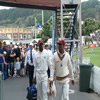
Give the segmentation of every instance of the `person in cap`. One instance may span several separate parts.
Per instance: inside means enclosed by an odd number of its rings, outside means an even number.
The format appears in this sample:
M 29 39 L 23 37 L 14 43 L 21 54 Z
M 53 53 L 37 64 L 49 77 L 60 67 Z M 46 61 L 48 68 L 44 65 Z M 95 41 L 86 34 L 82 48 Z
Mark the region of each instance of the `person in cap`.
M 69 83 L 71 79 L 72 81 L 73 86 L 74 84 L 74 79 L 72 65 L 70 57 L 70 55 L 64 50 L 65 42 L 66 41 L 62 40 L 58 42 L 58 51 L 54 53 L 54 55 L 52 59 L 52 68 L 51 72 L 52 70 L 50 77 L 51 81 L 51 85 L 52 84 L 54 77 L 54 72 L 56 72 L 56 87 L 57 91 L 56 89 L 57 93 L 56 96 L 54 100 L 69 100 Z
M 36 75 L 35 73 L 36 77 L 37 89 L 37 100 L 48 100 L 47 94 L 47 90 L 48 78 L 47 72 L 48 68 L 48 66 L 51 66 L 49 55 L 47 51 L 43 48 L 44 44 L 43 40 L 39 40 L 38 43 L 39 47 L 39 51 L 37 52 L 35 56 L 35 60 L 34 64 L 36 69 Z
M 4 52 L 2 48 L 2 42 L 0 40 L 0 71 L 3 71 L 2 68 L 3 70 L 2 65 L 4 62 L 3 58 L 4 56 Z
M 53 54 L 51 50 L 48 49 L 48 47 L 49 47 L 47 43 L 45 45 L 45 51 L 46 49 L 49 55 L 50 61 L 52 61 Z M 50 76 L 50 70 L 49 66 L 47 71 L 48 75 L 48 79 Z
M 28 66 L 29 76 L 29 84 L 31 87 L 33 78 L 34 70 L 34 63 L 35 51 L 33 49 L 33 43 L 31 43 L 29 44 L 30 50 L 26 53 L 25 60 L 25 64 L 24 62 L 25 70 Z
M 17 48 L 14 48 L 14 52 L 15 50 L 16 55 L 15 59 L 17 59 L 18 56 L 20 59 L 21 53 L 21 49 L 19 47 L 19 43 L 17 43 Z

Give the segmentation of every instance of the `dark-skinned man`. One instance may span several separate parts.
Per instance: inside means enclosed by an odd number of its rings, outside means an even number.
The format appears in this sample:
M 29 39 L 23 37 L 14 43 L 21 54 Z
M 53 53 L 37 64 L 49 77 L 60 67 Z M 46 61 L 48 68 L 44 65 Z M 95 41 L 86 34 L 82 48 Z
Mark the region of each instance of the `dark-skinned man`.
M 57 90 L 56 98 L 53 100 L 69 100 L 69 83 L 71 79 L 73 86 L 74 84 L 74 79 L 72 66 L 71 62 L 70 55 L 64 50 L 65 42 L 66 41 L 62 40 L 58 42 L 58 51 L 54 53 L 54 55 L 52 61 L 52 70 L 50 78 L 51 76 L 51 85 L 54 77 L 54 71 L 56 74 L 56 90 L 57 88 L 56 92 Z
M 37 90 L 37 100 L 48 100 L 47 94 L 47 90 L 48 78 L 47 72 L 48 68 L 48 66 L 51 66 L 49 55 L 47 51 L 48 50 L 46 50 L 43 48 L 44 44 L 43 40 L 39 40 L 38 42 L 39 50 L 36 54 L 35 57 L 35 62 L 34 63 L 36 71 L 36 76 Z

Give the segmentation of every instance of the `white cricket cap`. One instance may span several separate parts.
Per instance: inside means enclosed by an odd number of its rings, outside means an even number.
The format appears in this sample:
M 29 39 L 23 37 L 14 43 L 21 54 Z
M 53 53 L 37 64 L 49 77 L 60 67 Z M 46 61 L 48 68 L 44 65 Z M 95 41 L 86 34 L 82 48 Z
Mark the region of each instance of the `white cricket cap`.
M 32 46 L 33 46 L 33 43 L 28 44 Z
M 5 52 L 4 50 L 4 54 L 7 54 L 6 50 Z

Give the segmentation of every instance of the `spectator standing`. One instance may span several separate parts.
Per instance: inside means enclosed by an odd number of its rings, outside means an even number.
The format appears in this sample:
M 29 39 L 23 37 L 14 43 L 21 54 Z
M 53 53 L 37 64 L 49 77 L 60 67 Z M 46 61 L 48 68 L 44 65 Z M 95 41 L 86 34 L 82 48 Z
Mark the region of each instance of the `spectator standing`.
M 30 49 L 29 45 L 27 43 L 26 45 L 27 51 L 31 50 Z
M 16 47 L 14 50 L 16 54 L 16 57 L 15 58 L 19 57 L 20 60 L 21 52 L 21 51 L 19 47 L 19 42 L 17 45 L 17 49 Z
M 52 44 L 50 42 L 48 49 L 51 50 L 52 48 Z
M 34 68 L 34 63 L 35 51 L 33 49 L 33 43 L 30 43 L 29 45 L 30 49 L 27 53 L 25 57 L 25 64 L 24 62 L 25 69 L 26 69 L 28 65 L 29 77 L 29 84 L 31 87 L 33 78 Z
M 3 57 L 4 55 L 2 47 L 2 43 L 0 41 L 0 62 L 1 64 L 4 63 Z M 0 68 L 1 70 L 1 66 Z
M 24 49 L 23 51 L 21 47 L 21 54 L 20 58 L 21 68 L 20 72 L 21 70 L 20 74 L 22 77 L 26 74 L 23 72 L 25 72 L 24 67 L 24 60 L 25 62 L 24 57 Z
M 3 74 L 4 77 L 4 58 L 3 60 L 4 56 L 4 53 L 2 47 L 2 43 L 0 41 L 0 70 Z
M 23 60 L 25 63 L 25 59 L 27 52 L 26 48 L 24 48 L 23 56 Z M 25 69 L 24 67 L 24 71 L 27 76 L 27 72 L 28 72 L 27 68 Z
M 12 46 L 10 46 L 10 50 L 8 52 L 8 61 L 10 69 L 10 73 L 12 77 L 14 74 L 14 61 L 16 54 L 14 50 L 13 51 Z
M 16 62 L 16 66 L 17 74 L 18 78 L 20 76 L 20 72 L 21 64 L 19 60 L 19 57 L 17 57 Z

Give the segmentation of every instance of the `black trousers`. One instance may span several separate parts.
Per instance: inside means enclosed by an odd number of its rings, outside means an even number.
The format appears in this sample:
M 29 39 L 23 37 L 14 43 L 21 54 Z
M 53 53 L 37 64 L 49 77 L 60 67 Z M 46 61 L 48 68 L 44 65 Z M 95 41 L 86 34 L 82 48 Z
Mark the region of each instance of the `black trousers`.
M 48 73 L 48 78 L 50 78 L 50 68 L 48 66 L 47 75 Z
M 29 86 L 33 85 L 32 84 L 33 77 L 34 71 L 34 64 L 33 66 L 28 64 L 29 77 Z

